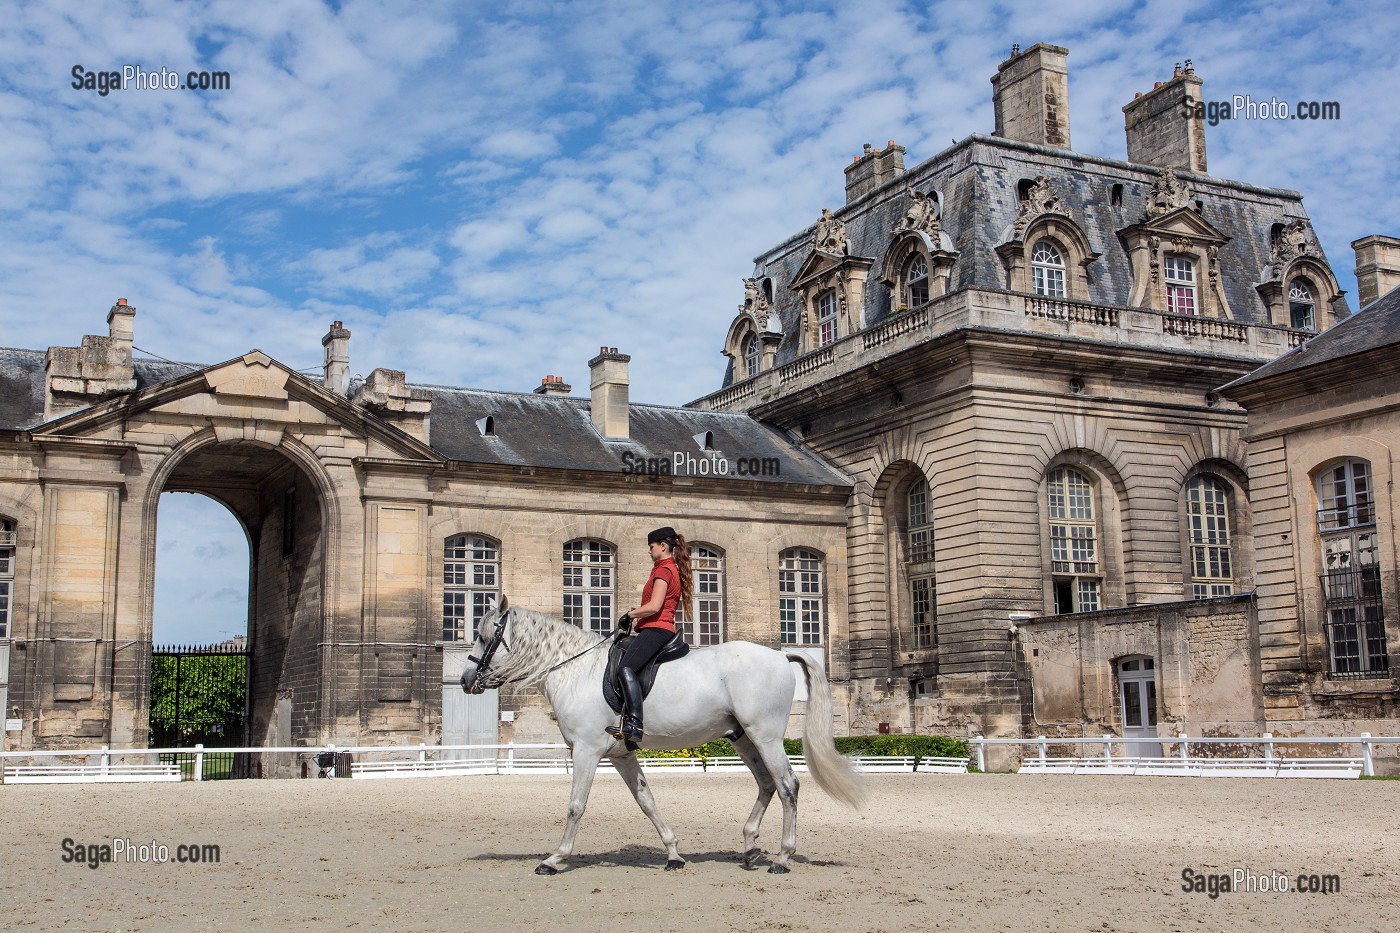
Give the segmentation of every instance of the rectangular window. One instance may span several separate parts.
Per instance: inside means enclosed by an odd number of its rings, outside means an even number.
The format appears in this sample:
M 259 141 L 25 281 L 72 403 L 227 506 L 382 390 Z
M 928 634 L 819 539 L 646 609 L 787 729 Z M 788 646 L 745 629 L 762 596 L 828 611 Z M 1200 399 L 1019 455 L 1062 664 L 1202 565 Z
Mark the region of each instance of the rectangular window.
M 917 649 L 935 647 L 936 595 L 934 577 L 918 577 L 910 581 L 911 593 L 913 646 Z
M 1196 289 L 1194 263 L 1189 258 L 1178 256 L 1167 256 L 1164 260 L 1164 266 L 1168 311 L 1175 314 L 1192 315 L 1197 314 Z
M 8 637 L 11 616 L 12 584 L 15 570 L 14 561 L 14 550 L 16 543 L 16 534 L 13 523 L 6 520 L 0 522 L 0 638 Z M 0 713 L 5 712 L 0 708 Z
M 1381 576 L 1374 530 L 1328 537 L 1324 544 L 1327 571 L 1322 575 L 1322 591 L 1325 598 L 1331 672 L 1333 677 L 1351 677 L 1384 676 L 1388 671 L 1388 656 L 1381 593 Z
M 696 618 L 693 625 L 684 606 L 678 607 L 677 628 L 688 643 L 700 646 L 720 644 L 723 640 L 723 559 L 719 552 L 702 545 L 692 546 L 691 557 L 694 588 L 693 601 Z
M 784 552 L 780 562 L 779 589 L 780 644 L 811 645 L 821 644 L 823 636 L 822 561 L 818 554 L 803 549 Z
M 564 589 L 563 604 L 563 619 L 568 622 L 599 634 L 606 634 L 612 630 L 614 619 L 614 552 L 612 546 L 603 542 L 591 540 L 576 540 L 564 544 L 562 575 Z

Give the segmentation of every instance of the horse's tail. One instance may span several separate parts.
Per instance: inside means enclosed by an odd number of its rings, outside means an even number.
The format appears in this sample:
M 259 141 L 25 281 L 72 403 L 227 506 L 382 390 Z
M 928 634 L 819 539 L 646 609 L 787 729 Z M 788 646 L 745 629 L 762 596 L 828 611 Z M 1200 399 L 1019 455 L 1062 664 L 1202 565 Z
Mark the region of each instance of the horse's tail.
M 835 798 L 857 809 L 864 803 L 865 790 L 858 774 L 847 759 L 838 752 L 833 742 L 833 716 L 830 686 L 819 664 L 800 654 L 786 653 L 785 658 L 800 663 L 805 673 L 808 696 L 803 742 L 804 757 L 809 770 L 821 788 Z

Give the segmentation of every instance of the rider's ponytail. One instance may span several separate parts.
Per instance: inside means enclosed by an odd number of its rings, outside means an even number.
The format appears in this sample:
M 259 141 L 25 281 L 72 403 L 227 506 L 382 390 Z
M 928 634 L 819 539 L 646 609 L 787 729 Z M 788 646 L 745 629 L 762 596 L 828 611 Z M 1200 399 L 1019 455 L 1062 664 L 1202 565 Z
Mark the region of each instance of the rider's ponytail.
M 681 606 L 686 608 L 687 613 L 693 593 L 693 574 L 688 546 L 684 536 L 678 533 L 674 537 L 673 554 L 680 579 L 681 599 Z

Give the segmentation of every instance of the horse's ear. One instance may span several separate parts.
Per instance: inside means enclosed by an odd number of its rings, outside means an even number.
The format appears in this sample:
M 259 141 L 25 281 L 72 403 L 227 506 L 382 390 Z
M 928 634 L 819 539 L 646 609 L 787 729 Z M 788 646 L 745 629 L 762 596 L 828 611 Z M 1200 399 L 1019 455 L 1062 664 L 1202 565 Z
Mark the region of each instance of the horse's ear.
M 498 616 L 504 616 L 509 610 L 508 599 L 503 592 L 501 598 L 498 608 Z

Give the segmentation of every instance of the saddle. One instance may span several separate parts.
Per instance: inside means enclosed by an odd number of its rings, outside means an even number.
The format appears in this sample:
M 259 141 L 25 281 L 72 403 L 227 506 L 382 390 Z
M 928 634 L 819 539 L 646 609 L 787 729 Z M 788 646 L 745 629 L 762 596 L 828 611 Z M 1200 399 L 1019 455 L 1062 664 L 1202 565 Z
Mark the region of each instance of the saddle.
M 615 713 L 622 714 L 624 704 L 619 673 L 622 658 L 633 637 L 631 635 L 615 639 L 609 649 L 608 659 L 603 678 L 603 691 L 605 699 Z M 660 664 L 681 658 L 688 654 L 690 646 L 677 633 L 663 648 L 638 674 L 644 698 L 650 694 Z

